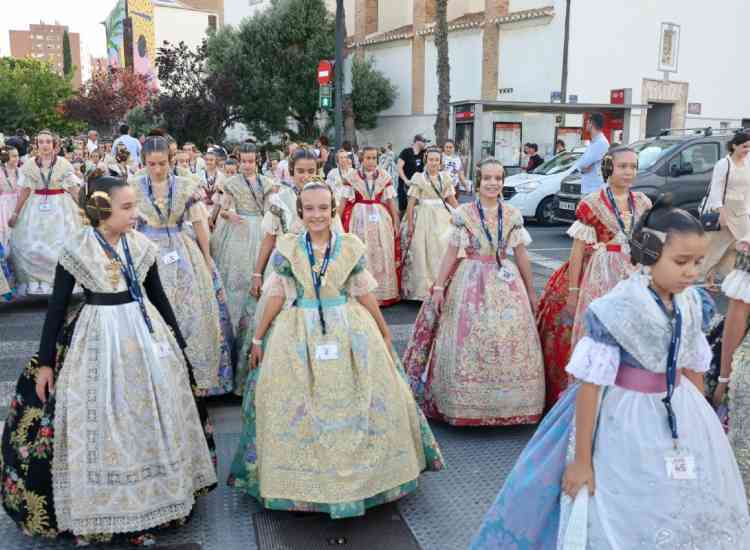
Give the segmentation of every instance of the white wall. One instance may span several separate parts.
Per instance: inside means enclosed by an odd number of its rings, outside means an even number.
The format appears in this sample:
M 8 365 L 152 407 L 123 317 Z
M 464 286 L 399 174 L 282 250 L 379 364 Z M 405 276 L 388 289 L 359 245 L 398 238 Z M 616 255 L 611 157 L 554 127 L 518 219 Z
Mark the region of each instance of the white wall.
M 257 12 L 268 8 L 271 4 L 270 0 L 224 0 L 224 19 L 225 25 L 229 25 L 238 26 L 245 17 L 251 17 Z
M 480 29 L 471 29 L 463 31 L 449 32 L 450 86 L 451 101 L 475 100 L 481 97 L 481 62 L 477 60 L 477 55 L 481 61 L 482 45 L 482 33 Z M 438 81 L 437 76 L 437 51 L 434 41 L 434 35 L 428 35 L 425 45 L 425 86 L 424 113 L 435 114 L 437 110 Z
M 175 45 L 182 41 L 192 49 L 196 48 L 207 35 L 209 12 L 197 11 L 195 10 L 154 5 L 154 17 L 156 44 L 158 49 L 165 40 Z
M 358 143 L 381 146 L 388 142 L 393 143 L 393 148 L 397 156 L 402 149 L 410 145 L 414 137 L 418 132 L 434 143 L 434 127 L 435 117 L 427 115 L 417 115 L 413 116 L 381 116 L 378 120 L 378 126 L 375 130 L 358 132 Z
M 411 42 L 403 41 L 395 41 L 376 45 L 365 50 L 367 57 L 372 57 L 375 62 L 375 67 L 385 75 L 397 88 L 397 96 L 393 106 L 388 110 L 383 112 L 382 115 L 407 115 L 411 113 L 412 96 L 411 91 L 411 69 L 412 59 Z
M 560 14 L 564 12 L 564 1 L 554 0 L 557 16 L 550 20 L 538 20 L 516 25 L 501 27 L 499 41 L 499 88 L 513 88 L 513 93 L 497 96 L 501 100 L 549 102 L 551 93 L 560 89 L 564 28 Z M 475 63 L 481 63 L 481 49 L 475 55 Z M 523 0 L 522 4 L 529 4 L 531 0 Z M 548 5 L 554 2 L 549 0 Z
M 556 3 L 554 0 L 510 0 L 509 9 L 510 13 L 514 12 L 527 10 L 532 9 L 536 9 L 552 5 Z M 563 4 L 563 10 L 564 8 L 564 2 Z
M 383 33 L 413 23 L 413 0 L 380 0 L 378 8 L 378 26 L 377 33 Z
M 644 78 L 661 78 L 662 74 L 657 71 L 660 25 L 663 21 L 681 25 L 678 73 L 669 76 L 671 80 L 689 82 L 689 102 L 699 102 L 703 104 L 702 115 L 705 119 L 726 120 L 750 117 L 750 74 L 744 67 L 742 49 L 746 34 L 743 23 L 750 19 L 750 4 L 745 0 L 727 0 L 712 6 L 702 2 L 679 0 L 664 0 L 644 2 L 604 2 L 600 0 L 576 0 L 571 16 L 571 36 L 569 86 L 570 93 L 578 93 L 582 102 L 608 102 L 610 88 L 633 88 L 633 103 L 641 103 L 642 82 Z

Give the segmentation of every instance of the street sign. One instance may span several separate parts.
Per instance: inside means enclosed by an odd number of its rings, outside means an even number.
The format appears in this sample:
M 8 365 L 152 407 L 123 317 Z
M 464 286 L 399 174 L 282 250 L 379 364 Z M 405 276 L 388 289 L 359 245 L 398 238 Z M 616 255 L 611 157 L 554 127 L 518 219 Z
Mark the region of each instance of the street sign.
M 319 103 L 319 109 L 333 109 L 333 87 L 329 84 L 320 86 Z
M 321 60 L 318 65 L 317 74 L 318 83 L 322 86 L 328 85 L 332 82 L 333 68 L 331 62 L 327 60 Z

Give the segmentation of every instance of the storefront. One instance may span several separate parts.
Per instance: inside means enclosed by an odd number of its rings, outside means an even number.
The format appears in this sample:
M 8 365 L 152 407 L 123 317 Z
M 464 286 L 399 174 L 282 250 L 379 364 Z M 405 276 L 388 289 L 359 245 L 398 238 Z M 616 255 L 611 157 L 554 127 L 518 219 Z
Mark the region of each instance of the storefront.
M 605 135 L 611 143 L 629 143 L 631 139 L 630 125 L 631 115 L 647 110 L 648 106 L 620 102 L 619 90 L 613 90 L 613 102 L 608 104 L 549 103 L 504 101 L 465 101 L 452 103 L 453 111 L 453 135 L 460 153 L 465 158 L 473 176 L 474 167 L 479 160 L 491 156 L 501 160 L 508 174 L 520 172 L 524 163 L 523 145 L 528 142 L 537 144 L 539 154 L 546 159 L 555 154 L 555 144 L 558 139 L 564 140 L 567 150 L 577 146 L 589 139 L 586 124 L 591 113 L 600 112 L 605 118 Z

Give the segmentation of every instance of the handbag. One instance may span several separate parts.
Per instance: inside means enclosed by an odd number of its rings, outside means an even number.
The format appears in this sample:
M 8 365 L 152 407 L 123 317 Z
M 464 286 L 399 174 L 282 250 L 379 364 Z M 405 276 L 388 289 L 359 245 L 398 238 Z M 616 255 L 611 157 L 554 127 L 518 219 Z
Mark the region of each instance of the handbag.
M 719 221 L 720 213 L 717 211 L 706 211 L 709 196 L 711 188 L 711 181 L 708 182 L 704 196 L 699 216 L 700 221 L 705 231 L 710 232 L 720 231 L 721 227 Z M 723 195 L 722 204 L 725 202 L 727 193 L 729 176 L 731 168 L 731 163 L 727 157 L 728 166 L 725 181 L 725 186 Z

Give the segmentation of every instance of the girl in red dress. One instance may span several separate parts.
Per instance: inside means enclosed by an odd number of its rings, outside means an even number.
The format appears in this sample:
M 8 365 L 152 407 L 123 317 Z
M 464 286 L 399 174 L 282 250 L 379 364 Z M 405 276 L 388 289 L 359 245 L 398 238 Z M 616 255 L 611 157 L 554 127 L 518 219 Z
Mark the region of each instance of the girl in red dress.
M 629 242 L 633 226 L 644 212 L 652 206 L 645 194 L 629 191 L 637 171 L 637 154 L 629 148 L 618 147 L 611 150 L 603 160 L 602 171 L 607 184 L 600 190 L 588 195 L 580 202 L 576 211 L 577 220 L 567 232 L 574 240 L 569 261 L 554 273 L 545 287 L 537 312 L 537 324 L 541 339 L 545 362 L 546 386 L 546 409 L 549 410 L 568 385 L 568 376 L 565 371 L 572 345 L 582 336 L 583 315 L 590 302 L 605 294 L 619 282 L 631 274 L 634 268 L 629 259 Z

